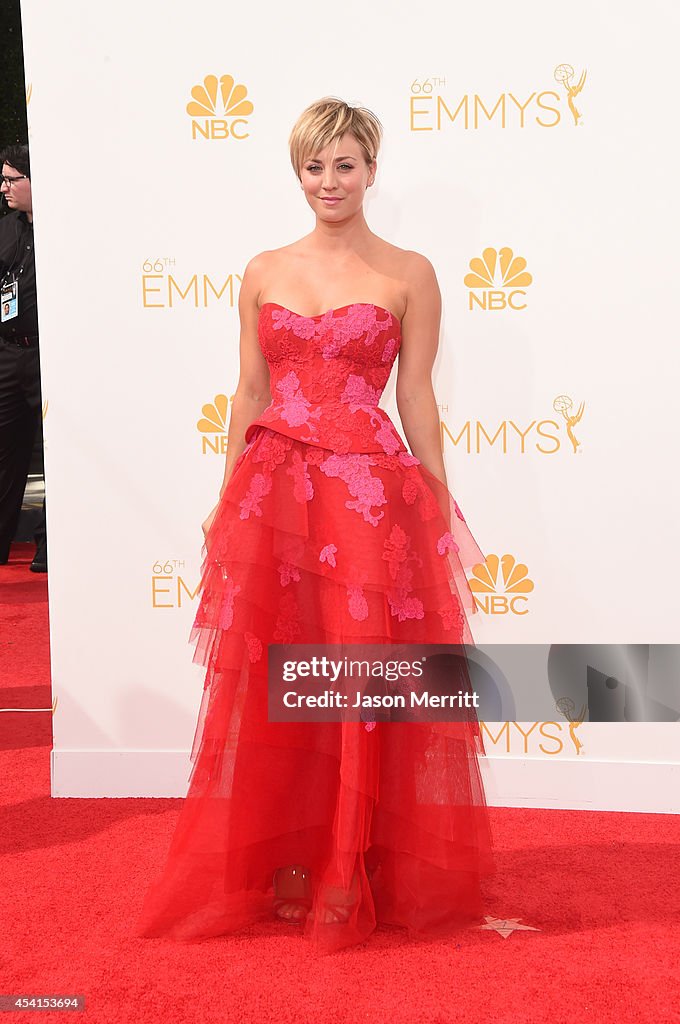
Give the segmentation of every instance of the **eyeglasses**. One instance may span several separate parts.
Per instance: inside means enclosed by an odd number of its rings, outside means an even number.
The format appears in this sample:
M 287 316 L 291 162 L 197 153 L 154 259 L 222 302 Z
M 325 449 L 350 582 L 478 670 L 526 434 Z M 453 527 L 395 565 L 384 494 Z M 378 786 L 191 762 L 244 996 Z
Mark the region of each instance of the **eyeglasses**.
M 17 181 L 29 178 L 25 175 L 10 177 L 0 175 L 0 181 L 4 184 L 11 186 Z

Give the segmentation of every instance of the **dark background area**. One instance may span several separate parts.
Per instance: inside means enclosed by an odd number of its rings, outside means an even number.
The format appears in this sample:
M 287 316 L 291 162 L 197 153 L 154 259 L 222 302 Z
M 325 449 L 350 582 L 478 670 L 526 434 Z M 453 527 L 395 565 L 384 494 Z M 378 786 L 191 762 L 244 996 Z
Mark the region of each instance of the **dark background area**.
M 0 147 L 15 143 L 28 144 L 26 100 L 20 4 L 19 0 L 3 0 L 3 9 L 0 30 L 2 37 L 2 59 L 0 63 Z M 0 213 L 4 216 L 9 210 L 3 199 Z
M 0 63 L 0 148 L 13 143 L 28 144 L 25 73 L 24 68 L 20 0 L 2 0 L 2 17 L 0 21 L 2 56 Z M 15 536 L 16 541 L 32 541 L 33 530 L 40 514 L 44 484 L 43 433 L 41 420 L 36 434 L 29 472 L 29 479 Z M 0 216 L 4 216 L 10 211 L 4 199 L 0 203 Z

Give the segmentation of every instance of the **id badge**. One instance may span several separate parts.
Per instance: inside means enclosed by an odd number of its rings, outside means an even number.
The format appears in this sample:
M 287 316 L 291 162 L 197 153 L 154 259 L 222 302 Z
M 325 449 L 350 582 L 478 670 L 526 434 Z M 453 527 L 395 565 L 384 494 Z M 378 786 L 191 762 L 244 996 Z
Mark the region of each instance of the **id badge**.
M 18 298 L 19 284 L 18 280 L 14 279 L 3 284 L 0 289 L 0 324 L 18 317 Z

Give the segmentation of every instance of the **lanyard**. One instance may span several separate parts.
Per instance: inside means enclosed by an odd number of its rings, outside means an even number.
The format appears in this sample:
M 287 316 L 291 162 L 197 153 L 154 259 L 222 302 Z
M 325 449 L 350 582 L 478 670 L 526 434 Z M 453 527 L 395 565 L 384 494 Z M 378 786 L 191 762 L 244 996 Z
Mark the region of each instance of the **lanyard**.
M 17 280 L 23 272 L 25 268 L 25 264 L 32 250 L 32 245 L 28 245 L 19 265 L 15 271 L 15 261 L 19 253 L 22 237 L 25 232 L 18 231 L 18 219 L 16 225 L 16 244 L 14 253 L 11 263 L 5 272 L 2 277 L 2 283 L 10 279 Z

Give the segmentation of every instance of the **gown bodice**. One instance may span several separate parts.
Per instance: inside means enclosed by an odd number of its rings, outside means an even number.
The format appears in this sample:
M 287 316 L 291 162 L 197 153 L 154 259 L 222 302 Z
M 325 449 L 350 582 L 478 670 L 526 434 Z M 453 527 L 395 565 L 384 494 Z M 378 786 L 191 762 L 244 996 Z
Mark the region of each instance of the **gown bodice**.
M 312 317 L 302 316 L 274 302 L 266 302 L 261 305 L 258 321 L 259 344 L 270 370 L 271 402 L 244 432 L 247 444 L 260 424 L 285 435 L 341 454 L 349 452 L 377 452 L 394 454 L 408 450 L 388 415 L 378 404 L 401 344 L 401 323 L 388 309 L 369 303 L 349 304 Z

